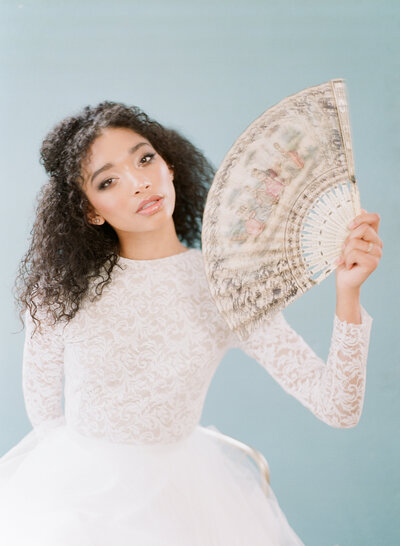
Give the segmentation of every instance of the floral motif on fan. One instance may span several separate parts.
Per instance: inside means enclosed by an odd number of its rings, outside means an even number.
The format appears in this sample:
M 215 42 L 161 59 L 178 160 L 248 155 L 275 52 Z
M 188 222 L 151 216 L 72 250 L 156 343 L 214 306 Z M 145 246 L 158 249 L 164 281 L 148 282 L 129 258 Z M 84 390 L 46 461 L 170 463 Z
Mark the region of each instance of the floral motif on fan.
M 323 84 L 305 89 L 286 98 L 267 110 L 250 124 L 229 150 L 217 171 L 209 191 L 203 216 L 202 235 L 202 250 L 209 287 L 218 309 L 232 330 L 243 340 L 268 316 L 285 307 L 316 284 L 322 282 L 335 268 L 335 260 L 339 257 L 342 245 L 349 231 L 347 225 L 352 218 L 361 212 L 360 199 L 355 177 L 347 99 L 344 79 L 335 79 Z

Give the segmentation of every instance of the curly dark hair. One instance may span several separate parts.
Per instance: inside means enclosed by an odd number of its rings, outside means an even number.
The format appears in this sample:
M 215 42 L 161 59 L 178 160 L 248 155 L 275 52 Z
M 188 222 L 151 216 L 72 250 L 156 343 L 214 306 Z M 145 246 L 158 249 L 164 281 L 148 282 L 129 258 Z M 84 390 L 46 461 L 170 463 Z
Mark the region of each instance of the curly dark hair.
M 159 154 L 174 171 L 174 184 L 176 197 L 173 218 L 178 238 L 190 247 L 201 242 L 201 224 L 206 198 L 216 169 L 206 158 L 202 152 L 176 130 L 164 127 L 151 118 L 138 107 L 110 101 L 104 101 L 93 107 L 87 105 L 77 115 L 66 118 L 55 126 L 43 140 L 40 151 L 40 162 L 50 177 L 36 196 L 36 216 L 31 231 L 30 245 L 19 265 L 14 287 L 14 297 L 20 310 L 19 317 L 23 324 L 22 316 L 28 308 L 35 324 L 41 324 L 37 314 L 38 309 L 53 318 L 53 324 L 61 320 L 69 322 L 79 309 L 81 301 L 88 291 L 90 278 L 99 278 L 95 291 L 99 297 L 104 287 L 111 279 L 111 272 L 118 260 L 118 237 L 112 226 L 106 222 L 100 226 L 95 226 L 88 221 L 87 214 L 91 209 L 91 205 L 83 190 L 82 166 L 88 156 L 89 148 L 105 127 L 129 128 L 147 139 Z

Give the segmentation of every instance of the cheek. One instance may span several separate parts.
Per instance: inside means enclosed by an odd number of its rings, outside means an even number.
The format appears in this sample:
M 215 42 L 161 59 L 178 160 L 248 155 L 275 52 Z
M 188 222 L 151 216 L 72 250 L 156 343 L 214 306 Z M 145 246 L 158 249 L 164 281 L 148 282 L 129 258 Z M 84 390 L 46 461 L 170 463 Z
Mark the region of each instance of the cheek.
M 159 188 L 160 193 L 163 193 L 168 196 L 168 200 L 171 206 L 173 207 L 175 203 L 175 188 L 173 182 L 173 176 L 166 165 L 163 165 L 160 169 L 159 176 L 158 178 L 161 182 Z
M 126 199 L 118 192 L 111 192 L 111 191 L 106 194 L 108 195 L 101 196 L 97 196 L 93 203 L 93 204 L 100 213 L 106 216 L 111 217 L 116 214 L 123 209 L 124 202 L 126 206 Z

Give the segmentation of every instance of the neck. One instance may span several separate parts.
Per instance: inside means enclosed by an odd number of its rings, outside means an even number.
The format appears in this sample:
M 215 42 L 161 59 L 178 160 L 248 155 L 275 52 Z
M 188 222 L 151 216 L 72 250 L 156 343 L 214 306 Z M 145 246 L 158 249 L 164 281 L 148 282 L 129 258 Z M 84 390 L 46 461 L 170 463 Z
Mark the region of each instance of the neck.
M 179 240 L 176 233 L 174 224 L 172 222 L 172 226 L 168 229 L 157 232 L 153 231 L 118 234 L 119 240 L 119 247 L 118 252 L 120 256 L 134 260 L 149 260 L 163 258 L 186 251 L 187 247 L 182 244 Z

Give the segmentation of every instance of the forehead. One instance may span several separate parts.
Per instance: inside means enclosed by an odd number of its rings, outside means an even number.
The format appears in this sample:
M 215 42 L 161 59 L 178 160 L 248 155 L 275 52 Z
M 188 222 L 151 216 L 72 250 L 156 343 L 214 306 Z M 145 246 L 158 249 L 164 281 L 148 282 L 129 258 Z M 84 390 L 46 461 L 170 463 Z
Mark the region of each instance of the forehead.
M 147 139 L 130 128 L 115 127 L 108 127 L 103 129 L 99 135 L 94 140 L 90 146 L 86 155 L 83 165 L 84 170 L 89 176 L 97 169 L 106 163 L 112 163 L 119 160 L 127 153 L 130 148 L 139 142 L 146 142 L 150 143 Z
M 113 127 L 103 128 L 100 134 L 92 143 L 90 147 L 90 151 L 96 153 L 101 153 L 103 154 L 108 152 L 119 151 L 124 152 L 131 146 L 140 141 L 150 142 L 147 139 L 133 130 L 128 128 Z

